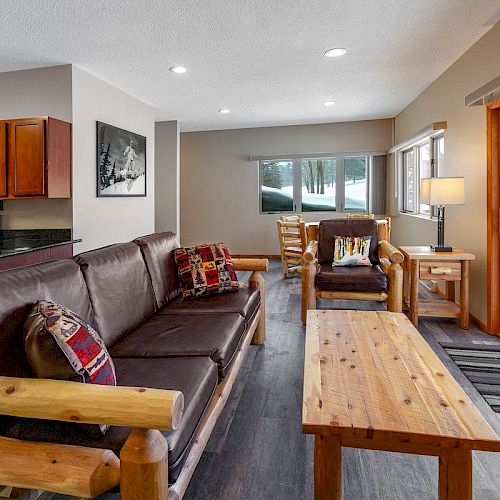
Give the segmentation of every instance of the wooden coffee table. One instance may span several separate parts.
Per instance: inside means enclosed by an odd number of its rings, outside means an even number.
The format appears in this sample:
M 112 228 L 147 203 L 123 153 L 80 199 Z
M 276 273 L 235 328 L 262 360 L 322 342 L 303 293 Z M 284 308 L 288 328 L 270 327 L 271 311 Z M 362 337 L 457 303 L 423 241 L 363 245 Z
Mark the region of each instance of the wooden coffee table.
M 341 446 L 433 456 L 439 457 L 439 499 L 444 500 L 470 500 L 472 496 L 472 450 L 500 451 L 499 438 L 443 364 L 404 314 L 384 312 L 346 311 L 322 311 L 310 310 L 307 319 L 302 429 L 304 433 L 315 434 L 314 470 L 315 499 L 340 499 L 342 495 L 342 471 Z

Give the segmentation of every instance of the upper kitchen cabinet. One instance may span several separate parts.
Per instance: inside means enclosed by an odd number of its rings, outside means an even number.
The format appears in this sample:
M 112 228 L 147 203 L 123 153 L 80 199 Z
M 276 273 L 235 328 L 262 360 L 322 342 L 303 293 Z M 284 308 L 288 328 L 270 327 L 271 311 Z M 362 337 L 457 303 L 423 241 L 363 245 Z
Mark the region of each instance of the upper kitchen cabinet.
M 71 124 L 49 117 L 30 118 L 0 121 L 0 199 L 55 198 L 71 198 Z

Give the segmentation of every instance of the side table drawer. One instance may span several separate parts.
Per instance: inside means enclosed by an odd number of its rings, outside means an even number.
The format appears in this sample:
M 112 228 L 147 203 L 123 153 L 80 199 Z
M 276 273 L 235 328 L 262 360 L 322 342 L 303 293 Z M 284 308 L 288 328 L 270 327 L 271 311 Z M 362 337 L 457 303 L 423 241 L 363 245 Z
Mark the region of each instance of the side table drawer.
M 442 261 L 444 262 L 434 261 L 420 261 L 420 279 L 431 280 L 457 281 L 461 280 L 461 262 L 450 262 Z

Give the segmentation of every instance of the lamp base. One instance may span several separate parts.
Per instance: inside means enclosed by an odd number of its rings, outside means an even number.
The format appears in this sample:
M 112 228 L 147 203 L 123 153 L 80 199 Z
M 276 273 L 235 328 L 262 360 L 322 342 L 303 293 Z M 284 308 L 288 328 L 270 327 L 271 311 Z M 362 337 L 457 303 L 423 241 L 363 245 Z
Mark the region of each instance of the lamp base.
M 453 248 L 451 246 L 443 245 L 430 245 L 431 250 L 435 252 L 452 252 Z

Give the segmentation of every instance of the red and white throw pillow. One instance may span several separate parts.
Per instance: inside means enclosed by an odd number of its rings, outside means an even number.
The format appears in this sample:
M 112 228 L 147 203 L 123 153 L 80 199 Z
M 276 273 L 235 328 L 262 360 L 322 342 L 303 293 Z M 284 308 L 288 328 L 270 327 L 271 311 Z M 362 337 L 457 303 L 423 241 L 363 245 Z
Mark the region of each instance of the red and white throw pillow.
M 37 377 L 103 385 L 116 385 L 116 378 L 114 366 L 102 339 L 92 326 L 88 324 L 67 308 L 55 303 L 41 299 L 33 306 L 24 326 L 24 342 L 26 354 L 31 367 Z M 107 430 L 108 426 L 98 426 L 103 434 Z M 84 425 L 86 430 L 95 429 L 96 426 Z
M 178 266 L 178 272 L 184 298 L 220 293 L 228 291 L 235 291 L 239 288 L 239 284 L 229 251 L 226 245 L 222 243 L 215 244 L 205 244 L 189 247 L 176 249 L 174 253 L 176 262 Z

